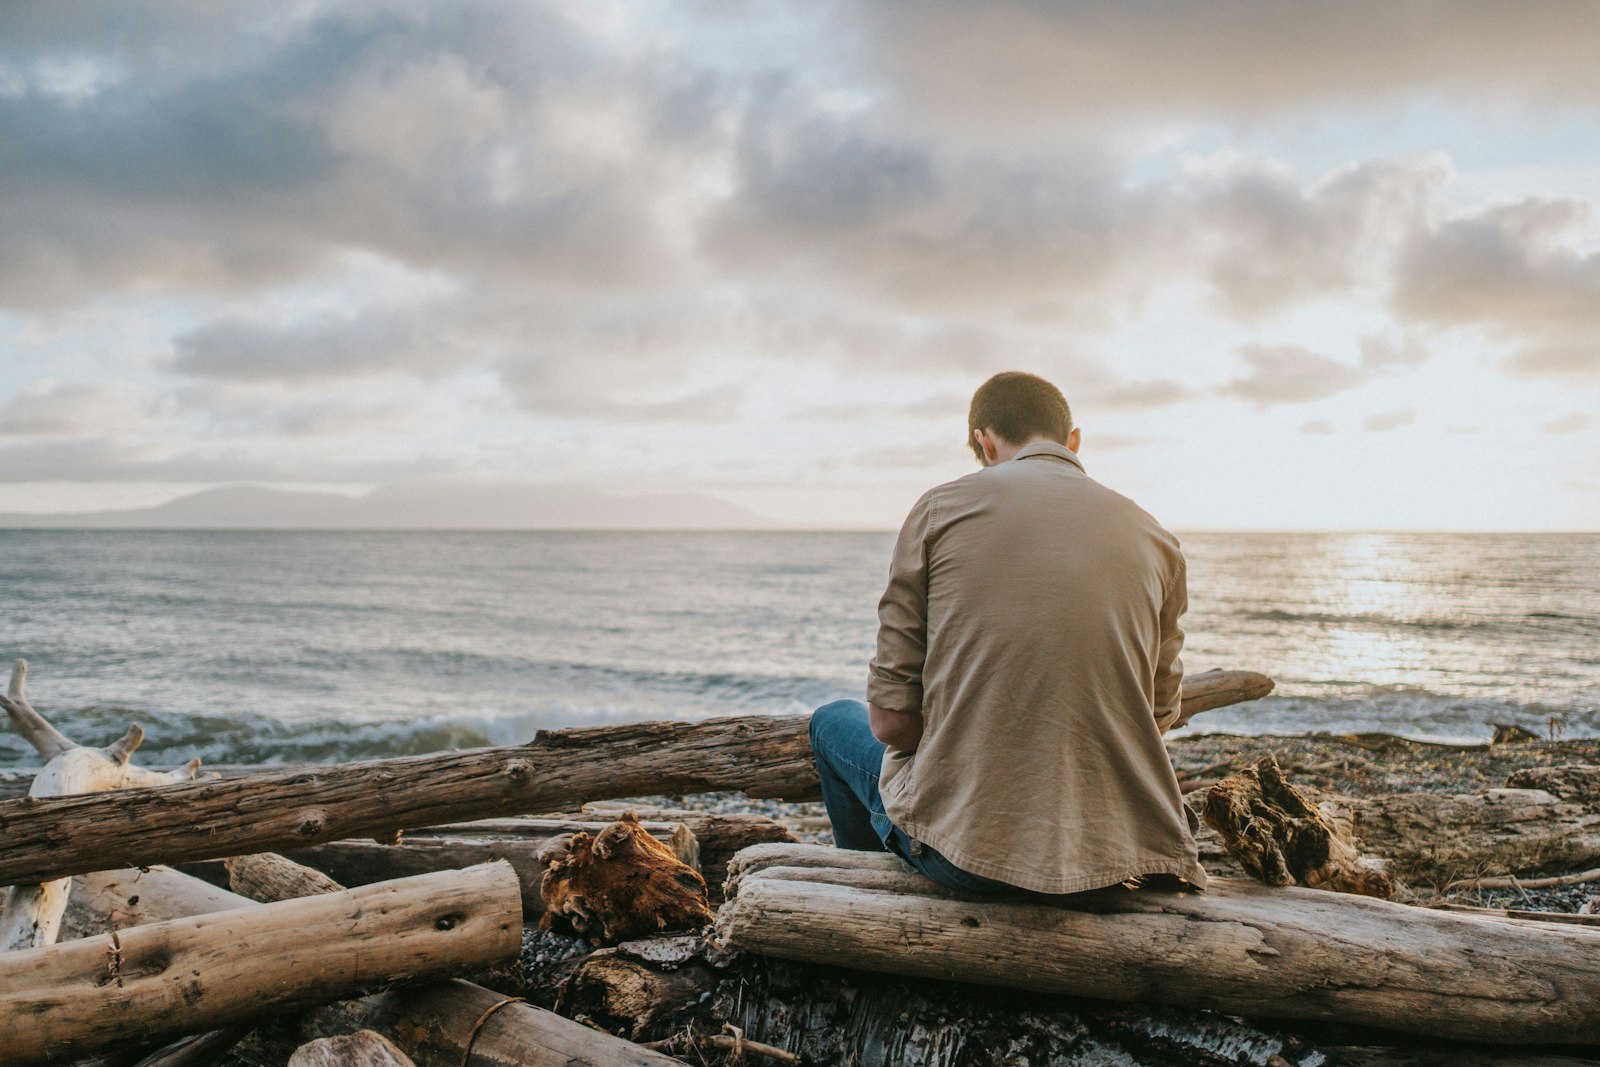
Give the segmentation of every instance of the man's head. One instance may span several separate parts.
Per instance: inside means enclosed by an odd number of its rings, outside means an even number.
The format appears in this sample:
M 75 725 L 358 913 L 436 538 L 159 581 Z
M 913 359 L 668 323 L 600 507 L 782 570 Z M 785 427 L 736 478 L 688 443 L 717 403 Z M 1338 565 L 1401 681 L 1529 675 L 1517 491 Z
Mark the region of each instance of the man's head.
M 1043 378 L 1022 372 L 1004 372 L 991 377 L 974 394 L 969 410 L 968 442 L 981 464 L 988 466 L 1007 458 L 1019 448 L 1036 439 L 1044 438 L 1077 450 L 1079 434 L 1073 425 L 1069 406 L 1059 389 Z

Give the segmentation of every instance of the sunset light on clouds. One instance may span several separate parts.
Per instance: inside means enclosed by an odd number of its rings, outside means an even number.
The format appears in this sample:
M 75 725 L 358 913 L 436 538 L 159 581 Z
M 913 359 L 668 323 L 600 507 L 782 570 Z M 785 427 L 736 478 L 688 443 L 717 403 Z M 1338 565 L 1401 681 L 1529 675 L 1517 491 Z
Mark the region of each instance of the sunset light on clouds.
M 893 528 L 925 487 L 975 469 L 963 440 L 967 397 L 992 372 L 1022 368 L 1053 379 L 1074 406 L 1089 474 L 1136 499 L 1174 529 L 1600 529 L 1600 8 L 1576 3 L 1129 4 L 1125 3 L 197 3 L 11 4 L 0 10 L 0 511 L 79 511 L 152 505 L 201 489 L 240 483 L 353 493 L 410 483 L 548 485 L 623 494 L 702 493 L 785 526 Z

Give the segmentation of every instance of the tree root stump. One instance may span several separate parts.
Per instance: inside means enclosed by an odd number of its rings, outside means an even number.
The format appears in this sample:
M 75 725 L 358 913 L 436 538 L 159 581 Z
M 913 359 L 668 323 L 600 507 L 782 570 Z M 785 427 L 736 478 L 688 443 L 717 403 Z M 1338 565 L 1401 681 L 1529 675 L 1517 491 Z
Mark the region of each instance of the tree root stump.
M 542 929 L 575 932 L 597 945 L 611 945 L 668 931 L 698 929 L 713 923 L 705 881 L 698 872 L 678 859 L 671 847 L 651 836 L 631 812 L 625 812 L 615 823 L 593 836 L 583 831 L 551 844 L 540 889 L 545 911 L 540 923 Z
M 1274 756 L 1267 755 L 1252 766 L 1212 787 L 1204 800 L 1203 818 L 1219 835 L 1231 855 L 1254 877 L 1267 885 L 1295 885 L 1387 899 L 1394 897 L 1395 883 L 1384 870 L 1362 857 L 1350 837 L 1286 779 Z

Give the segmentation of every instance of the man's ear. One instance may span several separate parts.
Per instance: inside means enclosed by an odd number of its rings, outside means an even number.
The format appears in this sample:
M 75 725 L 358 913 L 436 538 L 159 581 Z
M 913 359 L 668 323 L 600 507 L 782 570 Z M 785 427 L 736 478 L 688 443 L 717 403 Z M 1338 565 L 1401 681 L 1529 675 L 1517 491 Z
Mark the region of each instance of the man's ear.
M 1070 432 L 1065 446 L 1075 455 L 1079 450 L 1081 442 L 1081 433 L 1079 428 L 1074 427 Z
M 992 432 L 986 429 L 981 428 L 974 431 L 984 458 L 984 466 L 993 466 L 998 458 L 996 439 Z
M 995 458 L 995 437 L 987 430 L 980 427 L 973 430 L 973 442 L 978 448 L 978 460 L 983 466 L 990 467 L 994 466 Z

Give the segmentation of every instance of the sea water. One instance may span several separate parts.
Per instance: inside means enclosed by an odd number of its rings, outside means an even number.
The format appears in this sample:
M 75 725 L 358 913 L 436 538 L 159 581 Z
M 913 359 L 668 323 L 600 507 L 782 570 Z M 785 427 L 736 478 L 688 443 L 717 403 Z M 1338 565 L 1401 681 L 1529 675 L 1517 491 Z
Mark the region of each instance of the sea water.
M 30 660 L 30 696 L 69 737 L 103 745 L 134 719 L 146 727 L 145 763 L 199 755 L 209 762 L 292 761 L 373 757 L 528 740 L 540 728 L 660 718 L 799 713 L 839 696 L 862 696 L 892 535 L 880 533 L 34 531 L 0 531 L 0 668 L 19 655 Z M 1600 736 L 1600 534 L 1184 534 L 1191 597 L 1184 662 L 1191 672 L 1216 667 L 1262 670 L 1279 683 L 1272 698 L 1200 716 L 1188 729 L 1254 733 L 1382 730 L 1421 738 L 1485 740 L 1493 722 L 1517 723 L 1541 735 Z M 15 734 L 0 730 L 0 766 L 33 766 L 34 754 Z

